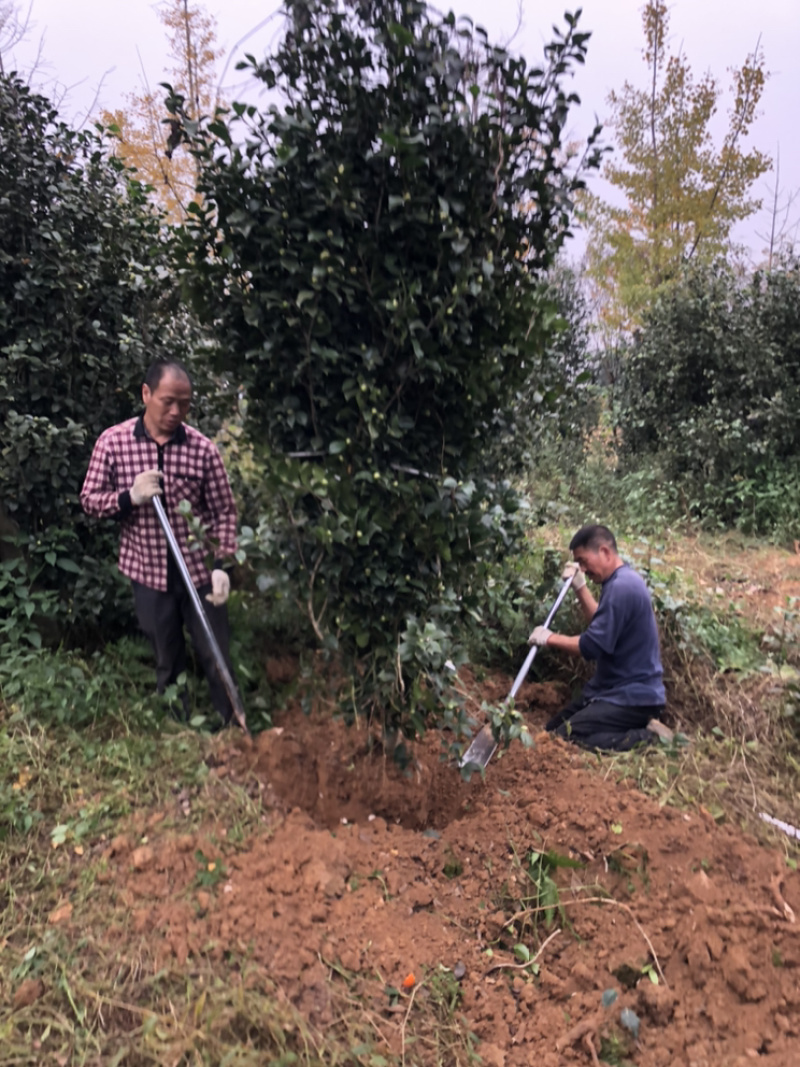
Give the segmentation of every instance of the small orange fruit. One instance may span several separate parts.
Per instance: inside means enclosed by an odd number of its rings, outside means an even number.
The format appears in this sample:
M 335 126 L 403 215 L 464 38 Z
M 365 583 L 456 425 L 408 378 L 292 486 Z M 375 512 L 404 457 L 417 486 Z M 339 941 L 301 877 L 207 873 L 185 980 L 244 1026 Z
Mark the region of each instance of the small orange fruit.
M 402 986 L 403 989 L 411 989 L 416 983 L 415 975 L 413 973 L 409 973 L 403 981 Z

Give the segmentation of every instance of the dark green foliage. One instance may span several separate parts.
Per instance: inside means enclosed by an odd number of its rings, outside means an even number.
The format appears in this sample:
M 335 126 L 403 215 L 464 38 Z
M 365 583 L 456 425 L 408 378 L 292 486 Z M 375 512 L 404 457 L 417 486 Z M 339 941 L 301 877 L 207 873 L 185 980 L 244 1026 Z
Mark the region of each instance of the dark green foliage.
M 171 251 L 159 216 L 149 207 L 143 187 L 131 179 L 98 132 L 77 132 L 60 122 L 52 104 L 11 75 L 0 77 L 0 423 L 3 427 L 3 446 L 0 456 L 0 534 L 12 540 L 0 543 L 0 623 L 8 637 L 23 636 L 34 643 L 61 636 L 65 622 L 85 627 L 119 618 L 118 594 L 122 588 L 115 573 L 116 529 L 90 523 L 81 512 L 78 495 L 95 439 L 104 428 L 134 413 L 144 368 L 154 358 L 167 352 L 178 355 L 167 299 L 171 289 Z M 43 615 L 57 621 L 57 627 L 43 627 Z
M 688 513 L 724 524 L 737 523 L 754 531 L 768 532 L 800 519 L 796 493 L 788 491 L 800 478 L 797 456 L 800 451 L 800 282 L 797 263 L 786 263 L 782 269 L 741 279 L 725 266 L 694 270 L 659 296 L 622 367 L 621 383 L 616 397 L 624 458 L 628 466 L 644 460 L 659 465 L 666 480 L 675 484 Z
M 100 724 L 105 728 L 131 714 L 139 727 L 150 729 L 167 715 L 167 704 L 154 692 L 151 651 L 145 639 L 122 638 L 119 642 L 89 654 L 76 650 L 70 651 L 7 646 L 0 665 L 0 700 L 9 711 L 30 723 L 36 721 L 51 728 L 60 726 L 81 730 Z
M 408 728 L 422 729 L 425 710 L 432 710 L 455 629 L 478 617 L 486 574 L 519 537 L 518 499 L 505 483 L 490 441 L 500 418 L 536 368 L 555 322 L 540 280 L 567 232 L 572 193 L 581 183 L 564 172 L 562 135 L 573 98 L 561 88 L 565 73 L 584 57 L 587 35 L 576 32 L 574 18 L 537 69 L 489 44 L 483 32 L 449 16 L 441 20 L 421 4 L 381 0 L 363 5 L 297 1 L 288 3 L 289 30 L 272 60 L 249 65 L 268 89 L 279 89 L 283 103 L 262 111 L 236 104 L 229 123 L 219 118 L 205 130 L 185 123 L 202 165 L 203 206 L 193 206 L 186 275 L 200 308 L 218 325 L 228 368 L 247 389 L 249 430 L 264 459 L 283 523 L 258 542 L 308 612 L 320 640 L 363 658 L 359 703 L 393 702 Z
M 591 313 L 579 273 L 564 263 L 558 262 L 547 272 L 545 293 L 552 306 L 545 314 L 551 316 L 552 331 L 545 346 L 531 359 L 527 377 L 516 393 L 509 411 L 497 412 L 493 429 L 494 447 L 498 464 L 524 475 L 553 461 L 562 474 L 573 471 L 584 463 L 587 434 L 597 425 L 600 409 L 596 354 L 590 349 Z

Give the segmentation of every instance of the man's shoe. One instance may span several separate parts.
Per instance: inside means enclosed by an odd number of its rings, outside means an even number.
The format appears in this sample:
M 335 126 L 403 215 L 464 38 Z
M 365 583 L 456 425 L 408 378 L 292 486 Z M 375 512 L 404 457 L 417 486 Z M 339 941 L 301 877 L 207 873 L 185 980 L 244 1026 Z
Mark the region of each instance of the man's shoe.
M 674 739 L 674 733 L 664 723 L 657 719 L 651 719 L 647 725 L 647 729 L 656 735 L 666 743 L 671 743 Z

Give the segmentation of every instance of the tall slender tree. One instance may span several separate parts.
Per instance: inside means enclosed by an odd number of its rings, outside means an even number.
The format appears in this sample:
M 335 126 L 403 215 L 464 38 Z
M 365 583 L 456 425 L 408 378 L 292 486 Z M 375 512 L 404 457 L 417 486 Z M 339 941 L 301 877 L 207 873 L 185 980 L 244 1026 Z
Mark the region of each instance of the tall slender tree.
M 755 182 L 771 165 L 768 155 L 744 145 L 756 118 L 767 75 L 758 44 L 740 68 L 732 70 L 732 102 L 722 143 L 715 144 L 710 126 L 723 94 L 719 81 L 711 72 L 696 80 L 683 53 L 670 53 L 668 43 L 669 20 L 666 0 L 648 0 L 643 10 L 644 57 L 648 70 L 648 85 L 640 88 L 627 82 L 608 97 L 611 113 L 608 125 L 615 135 L 617 152 L 604 169 L 604 177 L 624 198 L 624 204 L 592 195 L 585 196 L 589 272 L 604 297 L 605 317 L 612 326 L 626 328 L 636 323 L 660 286 L 675 276 L 687 261 L 712 259 L 730 248 L 732 226 L 759 208 L 760 200 L 751 193 Z
M 188 206 L 194 199 L 197 175 L 195 158 L 181 145 L 178 122 L 165 105 L 166 92 L 145 82 L 141 92 L 128 94 L 126 108 L 103 113 L 102 119 L 116 134 L 119 144 L 119 153 L 127 165 L 134 167 L 140 179 L 152 187 L 154 196 L 165 208 L 173 222 L 183 217 Z M 216 22 L 200 5 L 186 0 L 164 0 L 159 9 L 159 17 L 167 32 L 173 67 L 166 77 L 184 100 L 185 113 L 193 119 L 213 112 L 218 104 L 216 93 L 216 62 L 221 54 L 216 45 Z

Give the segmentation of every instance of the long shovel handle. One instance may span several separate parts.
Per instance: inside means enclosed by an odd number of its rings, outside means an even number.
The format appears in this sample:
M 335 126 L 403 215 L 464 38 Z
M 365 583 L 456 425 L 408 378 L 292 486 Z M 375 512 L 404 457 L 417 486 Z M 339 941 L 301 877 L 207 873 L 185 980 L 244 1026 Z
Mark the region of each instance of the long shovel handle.
M 471 765 L 478 767 L 482 770 L 488 765 L 498 746 L 493 734 L 491 722 L 487 722 L 475 736 L 470 745 L 459 761 L 459 765 L 462 769 Z M 510 702 L 516 695 L 527 675 L 538 651 L 538 646 L 533 646 L 527 656 L 516 677 L 505 703 Z M 544 626 L 549 627 L 574 579 L 572 574 L 564 583 L 545 621 Z
M 251 736 L 247 727 L 244 709 L 238 690 L 229 670 L 205 611 L 162 503 L 158 496 L 153 496 L 152 501 L 157 516 L 187 592 L 190 598 L 210 648 L 215 665 L 230 701 L 235 719 L 247 737 Z
M 514 698 L 525 679 L 536 656 L 539 646 L 533 645 L 515 679 L 507 699 L 510 700 Z M 552 607 L 543 625 L 548 629 L 574 580 L 574 573 L 564 583 L 555 602 Z

